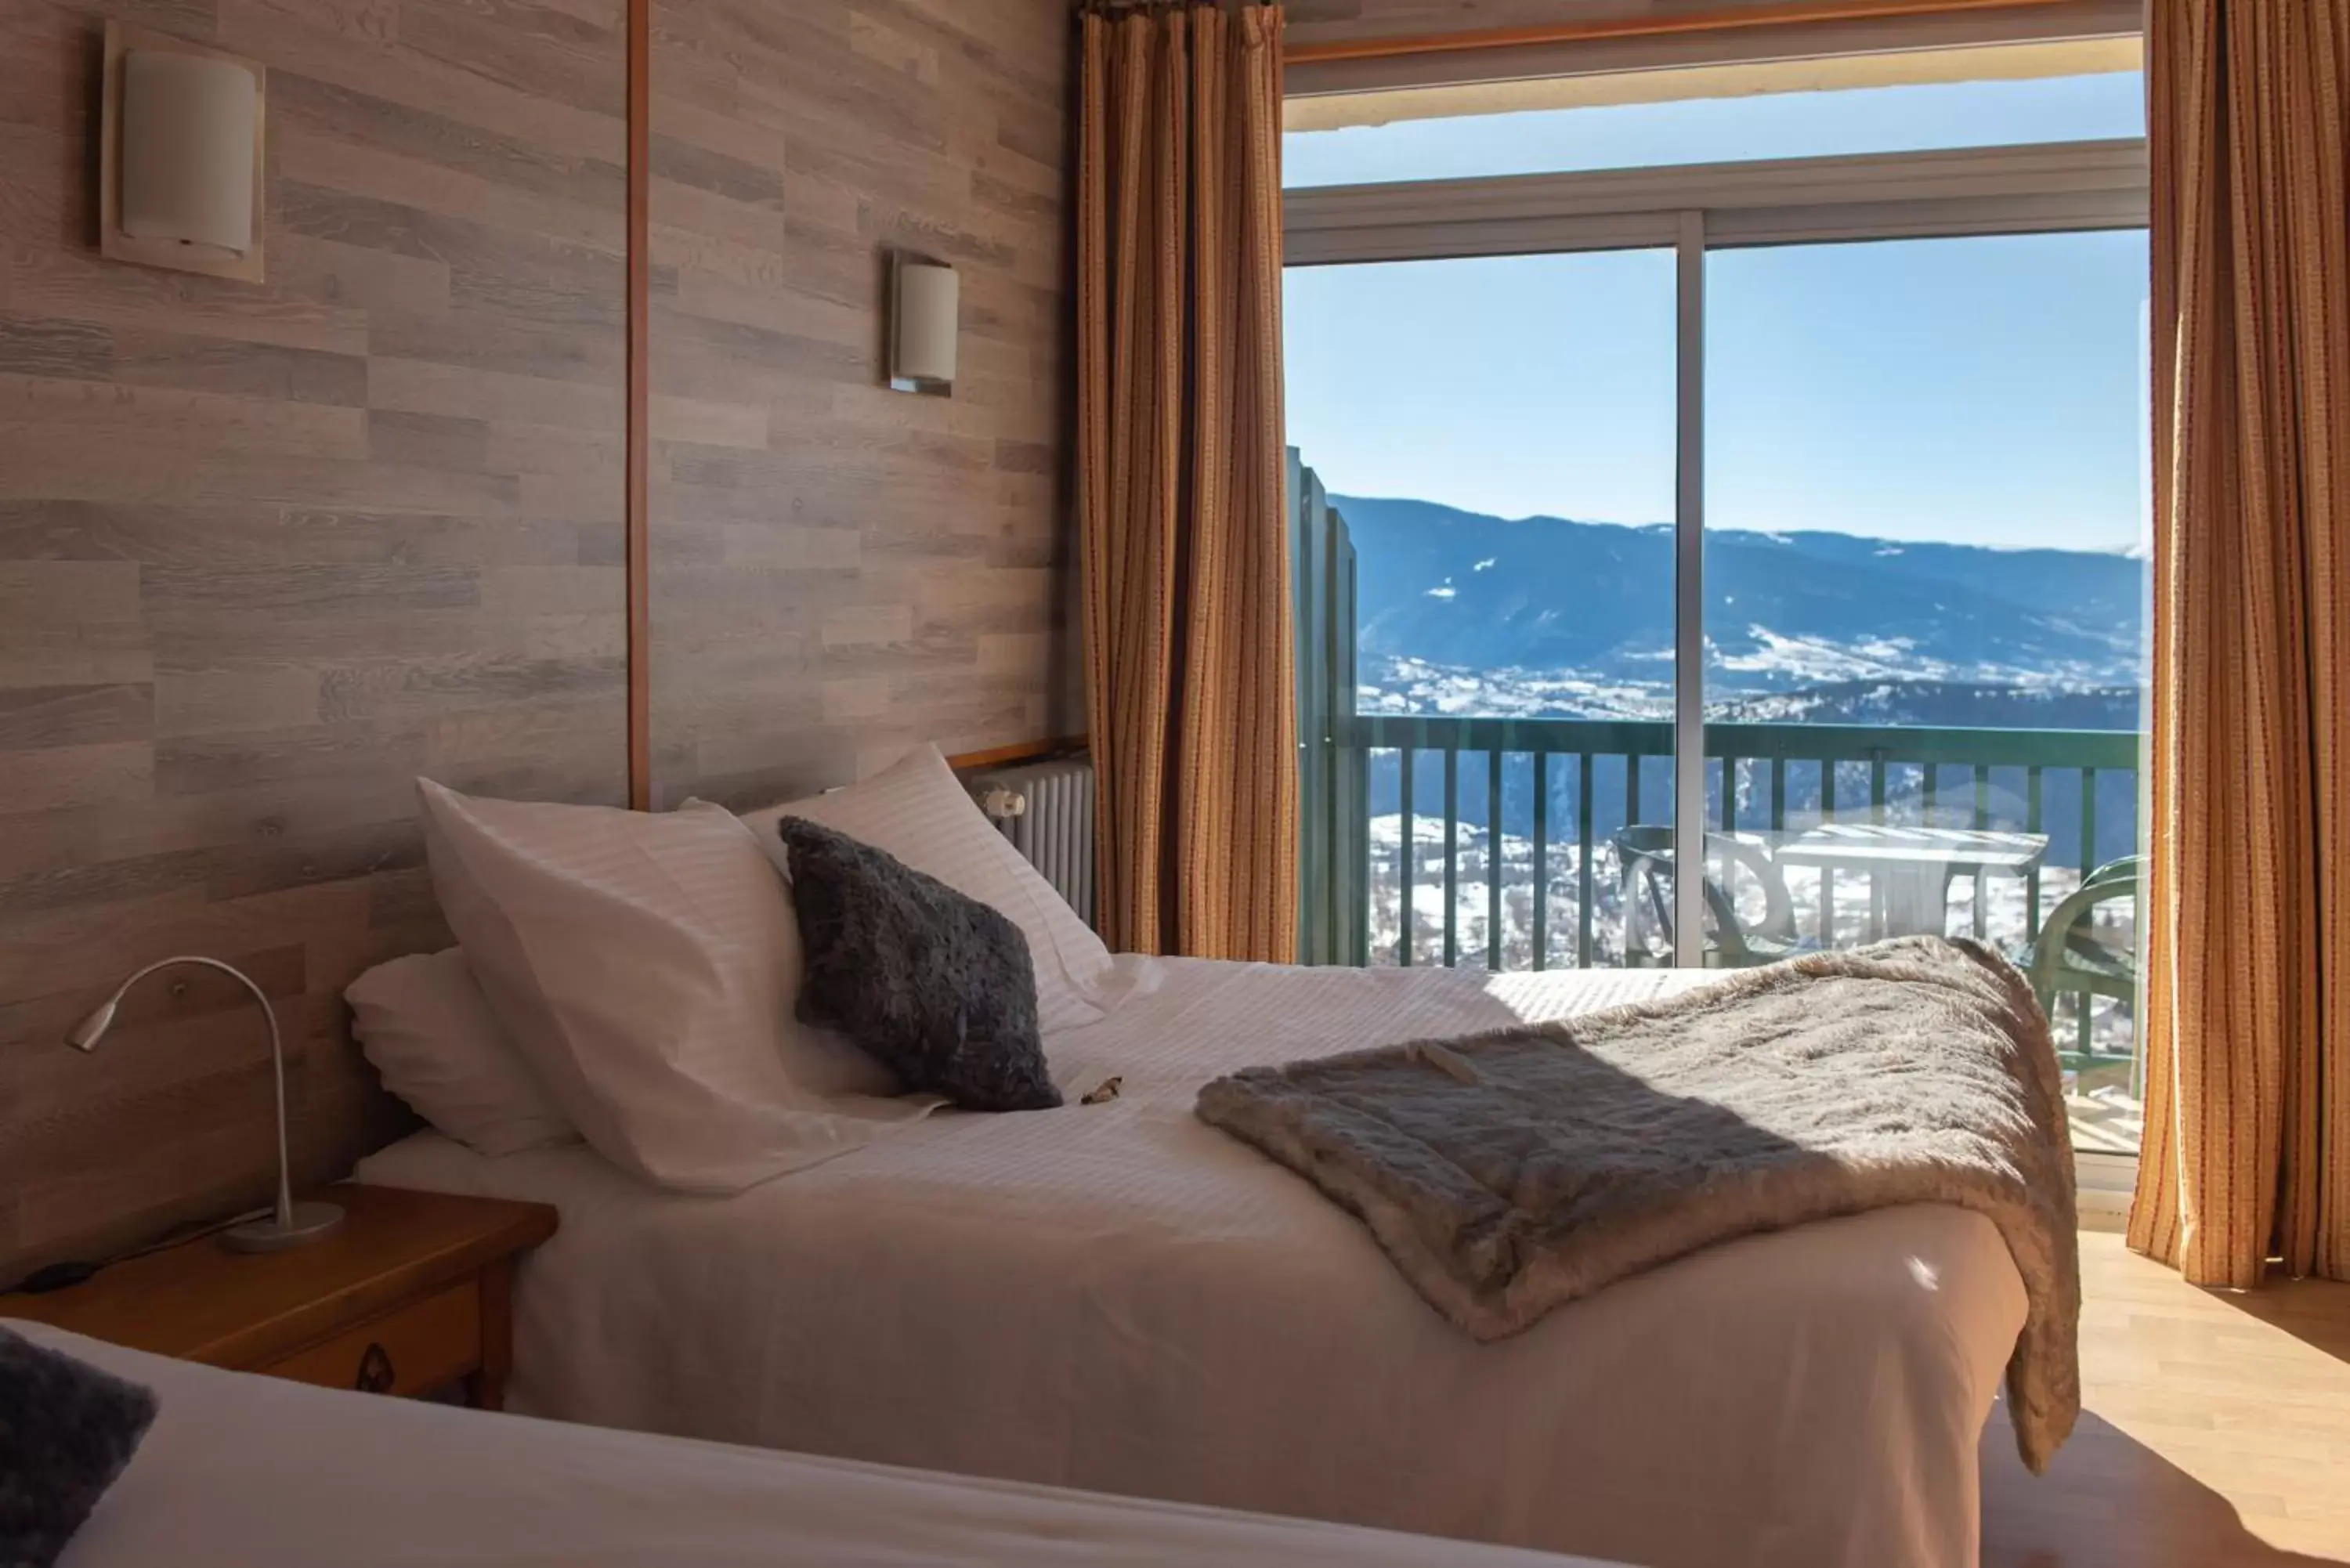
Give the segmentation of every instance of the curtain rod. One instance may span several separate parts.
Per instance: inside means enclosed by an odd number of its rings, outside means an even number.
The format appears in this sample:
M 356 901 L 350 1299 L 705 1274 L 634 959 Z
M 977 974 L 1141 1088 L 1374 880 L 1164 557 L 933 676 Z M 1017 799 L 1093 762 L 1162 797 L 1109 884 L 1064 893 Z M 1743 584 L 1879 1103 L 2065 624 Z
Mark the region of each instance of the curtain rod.
M 1211 7 L 1223 9 L 1253 6 L 1272 6 L 1280 4 L 1280 0 L 1078 0 L 1076 8 L 1079 15 L 1110 15 L 1126 12 L 1159 9 L 1194 9 Z
M 1783 0 L 1775 4 L 1720 5 L 1704 11 L 1572 21 L 1510 27 L 1286 44 L 1283 52 L 1286 65 L 1362 60 L 1704 32 L 1720 32 L 1823 23 L 2042 8 L 2063 0 Z M 1125 0 L 1138 5 L 1150 0 Z

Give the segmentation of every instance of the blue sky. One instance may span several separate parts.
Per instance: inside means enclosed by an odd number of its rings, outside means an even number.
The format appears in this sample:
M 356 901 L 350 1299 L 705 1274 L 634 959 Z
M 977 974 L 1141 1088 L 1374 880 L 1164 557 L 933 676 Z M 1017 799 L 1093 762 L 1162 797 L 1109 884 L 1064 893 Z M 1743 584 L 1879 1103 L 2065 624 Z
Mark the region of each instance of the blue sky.
M 1998 237 L 1717 252 L 1708 259 L 1708 524 L 1774 530 L 1820 528 L 1898 538 L 2125 550 L 2139 545 L 2144 515 L 2146 239 L 2137 233 Z M 1673 509 L 1673 265 L 1668 251 L 1292 268 L 1285 296 L 1289 437 L 1334 492 L 1419 497 L 1506 516 L 1544 514 L 1637 524 L 1669 519 Z M 2135 134 L 2140 126 L 2138 78 L 2118 74 L 2016 83 L 1959 84 L 1505 115 L 1287 136 L 1284 151 L 1291 185 Z

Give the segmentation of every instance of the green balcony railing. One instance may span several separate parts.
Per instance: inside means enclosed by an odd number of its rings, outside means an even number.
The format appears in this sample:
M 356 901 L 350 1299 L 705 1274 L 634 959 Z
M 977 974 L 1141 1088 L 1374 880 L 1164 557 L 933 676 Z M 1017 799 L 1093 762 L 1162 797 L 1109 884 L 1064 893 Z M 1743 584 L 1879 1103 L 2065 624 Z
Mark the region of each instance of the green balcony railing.
M 2078 864 L 2085 873 L 2096 864 L 2100 779 L 2137 770 L 2139 739 L 2129 732 L 1925 728 L 1717 722 L 1705 726 L 1709 806 L 1717 828 L 1787 830 L 1790 766 L 1815 769 L 1818 822 L 1887 821 L 1896 805 L 1887 790 L 1902 769 L 1912 771 L 1903 803 L 1921 820 L 1992 828 L 1994 769 L 2021 771 L 2024 832 L 2046 830 L 2045 780 L 2052 771 L 2078 779 Z M 1503 794 L 1505 757 L 1532 757 L 1534 886 L 1546 889 L 1549 856 L 1562 828 L 1569 830 L 1581 884 L 1575 961 L 1590 963 L 1596 760 L 1623 759 L 1625 822 L 1642 821 L 1648 766 L 1663 773 L 1672 765 L 1672 727 L 1665 722 L 1478 718 L 1369 713 L 1347 720 L 1340 748 L 1363 755 L 1380 749 L 1399 753 L 1400 842 L 1412 844 L 1417 817 L 1432 815 L 1444 825 L 1442 873 L 1451 911 L 1459 877 L 1460 774 L 1463 756 L 1482 758 L 1489 801 Z M 1431 812 L 1417 799 L 1418 758 L 1431 752 L 1443 757 L 1443 799 Z M 1547 959 L 1547 896 L 1535 898 L 1534 967 Z M 1552 823 L 1549 807 L 1569 777 L 1575 815 L 1572 824 Z M 1410 963 L 1411 900 L 1405 897 L 1397 961 Z M 1488 964 L 1500 967 L 1498 901 L 1488 927 Z M 1443 961 L 1458 961 L 1458 932 L 1448 918 Z M 2026 901 L 2035 919 L 2043 910 L 2036 873 L 2029 879 Z M 1759 820 L 1742 819 L 1740 801 L 1765 797 Z M 1416 869 L 1407 855 L 1400 875 L 1408 895 Z
M 1531 897 L 1530 968 L 1599 961 L 1604 849 L 1612 826 L 1669 820 L 1672 728 L 1668 722 L 1366 714 L 1336 716 L 1328 726 L 1347 806 L 1362 816 L 1325 838 L 1347 841 L 1356 861 L 1325 905 L 1345 910 L 1347 929 L 1327 945 L 1328 961 L 1464 962 L 1505 969 L 1504 881 Z M 2079 874 L 2134 843 L 2138 737 L 2126 732 L 1711 722 L 1704 730 L 1710 826 L 1782 833 L 1815 824 L 1896 823 L 2022 831 L 2050 838 L 2047 867 L 2060 883 L 2043 898 L 2041 866 L 2023 877 L 2025 939 Z M 1863 909 L 1866 937 L 1879 934 L 1884 905 L 1867 873 L 1821 868 L 1802 926 L 1825 946 L 1835 942 L 1839 910 Z M 1485 820 L 1482 955 L 1461 930 L 1464 775 Z M 1398 815 L 1396 929 L 1373 952 L 1374 857 L 1370 815 Z M 1498 874 L 1504 817 L 1522 857 L 1531 838 L 1531 877 Z M 1430 883 L 1442 887 L 1440 927 L 1423 924 L 1414 893 Z M 1393 791 L 1374 808 L 1370 778 L 1375 756 Z M 1422 851 L 1421 823 L 1440 823 L 1440 848 Z M 2080 1054 L 2092 1054 L 2088 1009 L 2079 1009 Z M 1976 935 L 1986 935 L 1981 882 L 1970 911 Z M 2060 822 L 2051 805 L 2071 807 Z

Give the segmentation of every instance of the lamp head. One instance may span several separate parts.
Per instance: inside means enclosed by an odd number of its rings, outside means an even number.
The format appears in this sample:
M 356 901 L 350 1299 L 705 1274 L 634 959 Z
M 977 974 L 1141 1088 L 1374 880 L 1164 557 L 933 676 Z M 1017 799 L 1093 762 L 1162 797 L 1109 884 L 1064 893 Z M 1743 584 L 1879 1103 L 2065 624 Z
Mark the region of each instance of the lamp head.
M 109 1029 L 115 1018 L 120 996 L 107 1000 L 87 1015 L 67 1035 L 68 1044 L 85 1054 L 92 1052 Z

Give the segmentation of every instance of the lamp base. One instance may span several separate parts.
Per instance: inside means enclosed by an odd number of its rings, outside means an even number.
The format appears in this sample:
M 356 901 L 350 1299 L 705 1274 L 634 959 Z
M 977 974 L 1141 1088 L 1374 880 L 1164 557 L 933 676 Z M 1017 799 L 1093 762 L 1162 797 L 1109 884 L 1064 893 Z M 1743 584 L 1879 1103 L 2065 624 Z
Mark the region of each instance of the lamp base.
M 290 1224 L 281 1228 L 275 1215 L 233 1227 L 222 1234 L 223 1244 L 230 1250 L 244 1252 L 270 1252 L 314 1243 L 340 1228 L 345 1218 L 342 1208 L 326 1202 L 307 1201 L 294 1204 Z

